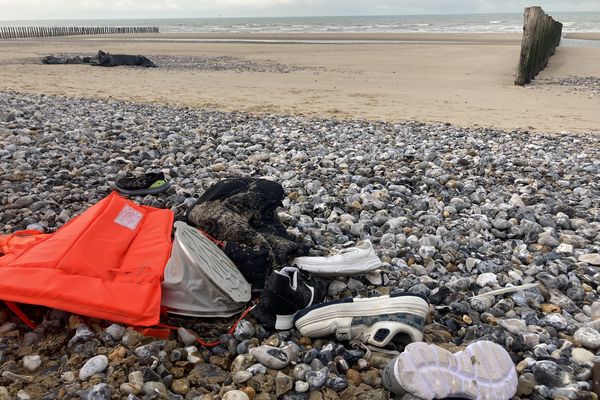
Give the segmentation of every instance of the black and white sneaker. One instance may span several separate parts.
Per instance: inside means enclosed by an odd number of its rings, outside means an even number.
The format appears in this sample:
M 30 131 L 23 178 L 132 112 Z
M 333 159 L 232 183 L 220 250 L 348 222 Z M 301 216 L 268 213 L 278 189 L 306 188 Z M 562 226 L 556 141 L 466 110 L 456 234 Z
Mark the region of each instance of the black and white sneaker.
M 310 337 L 322 337 L 333 335 L 339 340 L 356 340 L 379 347 L 384 347 L 392 341 L 401 344 L 406 344 L 411 342 L 422 341 L 423 335 L 422 330 L 429 311 L 429 304 L 425 297 L 414 294 L 399 293 L 386 296 L 371 298 L 350 298 L 313 305 L 297 313 L 295 317 L 295 325 L 302 335 Z
M 288 330 L 293 328 L 294 324 L 294 315 L 300 310 L 312 305 L 323 301 L 325 297 L 327 289 L 325 282 L 318 278 L 313 277 L 309 274 L 301 272 L 298 268 L 292 267 L 285 267 L 278 271 L 274 271 L 268 278 L 259 303 L 252 311 L 252 315 L 267 328 L 274 328 L 278 330 Z

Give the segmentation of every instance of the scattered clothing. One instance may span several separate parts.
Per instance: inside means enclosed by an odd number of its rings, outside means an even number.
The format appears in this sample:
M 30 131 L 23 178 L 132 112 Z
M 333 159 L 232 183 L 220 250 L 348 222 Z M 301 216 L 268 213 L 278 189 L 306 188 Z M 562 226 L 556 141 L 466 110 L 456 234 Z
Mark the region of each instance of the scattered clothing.
M 162 287 L 162 305 L 166 307 L 168 312 L 175 314 L 200 317 L 228 317 L 243 311 L 251 297 L 250 286 L 236 267 L 219 248 L 197 229 L 190 226 L 178 220 L 175 224 L 175 237 L 171 256 L 165 269 Z
M 324 299 L 327 292 L 327 286 L 325 282 L 318 278 L 302 272 L 296 268 L 292 267 L 285 267 L 278 271 L 274 271 L 270 274 L 258 304 L 253 310 L 251 314 L 267 328 L 281 330 L 288 330 L 294 327 L 293 317 L 298 311 L 314 304 L 321 303 Z
M 30 245 L 5 248 L 6 252 L 0 259 L 0 300 L 46 306 L 82 315 L 135 325 L 148 326 L 158 324 L 160 317 L 161 289 L 161 279 L 171 251 L 171 233 L 173 222 L 173 213 L 169 210 L 137 205 L 113 192 L 108 196 L 68 222 L 57 231 Z
M 384 347 L 391 343 L 404 344 L 423 340 L 422 330 L 429 311 L 429 304 L 425 297 L 417 294 L 398 293 L 395 294 L 371 298 L 352 298 L 315 304 L 297 313 L 294 318 L 296 327 L 302 335 L 315 338 L 333 335 L 339 340 L 357 340 L 364 343 L 380 347 Z
M 290 263 L 301 269 L 321 276 L 331 276 L 329 277 L 359 275 L 376 269 L 380 267 L 382 263 L 369 240 L 360 241 L 355 247 L 343 249 L 333 255 L 325 257 L 297 257 Z
M 42 64 L 88 64 L 94 66 L 102 66 L 106 67 L 121 66 L 140 66 L 148 68 L 151 67 L 158 67 L 151 60 L 144 56 L 136 55 L 111 54 L 100 50 L 96 56 L 92 57 L 82 57 L 78 56 L 68 57 L 64 57 L 46 56 L 41 58 Z
M 90 65 L 95 66 L 111 67 L 116 66 L 140 66 L 148 68 L 153 68 L 157 67 L 151 60 L 144 56 L 138 55 L 111 54 L 99 51 L 97 56 L 92 58 L 90 61 Z
M 455 354 L 435 345 L 423 343 L 412 343 L 407 346 L 402 353 L 391 361 L 384 370 L 382 376 L 383 383 L 387 390 L 397 394 L 409 393 L 419 398 L 427 400 L 455 397 L 476 400 L 490 399 L 501 400 L 511 399 L 516 393 L 518 382 L 515 366 L 507 351 L 501 346 L 493 342 L 487 341 L 479 341 L 471 344 L 464 350 Z
M 145 195 L 158 194 L 163 192 L 170 188 L 171 184 L 165 180 L 164 172 L 150 172 L 138 177 L 128 176 L 118 178 L 115 182 L 115 186 L 118 191 L 124 194 L 133 195 Z
M 77 56 L 71 57 L 57 57 L 50 55 L 51 56 L 46 56 L 41 58 L 42 64 L 90 64 L 91 58 L 93 57 L 81 57 Z
M 284 197 L 284 191 L 280 184 L 268 180 L 251 178 L 231 178 L 219 182 L 208 189 L 189 212 L 188 220 L 216 239 L 224 242 L 223 251 L 236 265 L 255 291 L 263 288 L 267 274 L 278 266 L 285 265 L 290 255 L 297 249 L 298 245 L 288 234 L 286 228 L 280 221 L 276 211 Z

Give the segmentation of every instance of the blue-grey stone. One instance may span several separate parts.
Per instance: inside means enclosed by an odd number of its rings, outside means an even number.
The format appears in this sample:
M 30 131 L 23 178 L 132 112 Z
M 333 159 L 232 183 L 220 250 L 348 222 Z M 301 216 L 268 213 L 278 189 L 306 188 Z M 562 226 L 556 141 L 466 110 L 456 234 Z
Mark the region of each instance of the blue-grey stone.
M 94 336 L 94 334 L 87 325 L 81 323 L 77 326 L 75 335 L 70 339 L 68 343 L 68 347 L 70 347 L 78 343 L 85 342 Z
M 282 348 L 277 348 L 272 346 L 265 345 L 256 347 L 250 349 L 249 352 L 255 359 L 263 365 L 268 368 L 275 369 L 279 370 L 285 368 L 291 361 L 290 350 L 287 346 Z
M 112 324 L 108 327 L 107 327 L 105 331 L 111 336 L 113 340 L 117 341 L 121 340 L 124 334 L 126 329 L 122 326 L 117 324 Z
M 83 400 L 111 400 L 112 396 L 112 392 L 110 386 L 105 383 L 100 383 L 87 390 L 82 390 L 77 392 L 77 395 Z
M 244 319 L 239 322 L 234 331 L 234 336 L 238 341 L 242 341 L 253 337 L 255 332 L 253 325 L 248 321 Z
M 327 382 L 327 386 L 337 392 L 346 389 L 348 386 L 348 382 L 345 378 L 338 376 L 337 376 L 330 378 Z
M 159 353 L 161 348 L 161 343 L 157 342 L 153 342 L 146 345 L 140 346 L 135 349 L 135 351 L 136 355 L 140 358 L 145 358 L 154 356 L 154 357 L 158 356 Z
M 295 366 L 292 372 L 292 377 L 297 381 L 304 381 L 306 377 L 306 374 L 310 371 L 312 371 L 312 368 L 308 365 L 304 363 L 300 363 Z
M 557 387 L 562 386 L 562 381 L 560 375 L 560 368 L 555 362 L 547 360 L 543 360 L 538 362 L 533 365 L 532 370 L 537 382 L 542 385 L 550 387 Z
M 246 339 L 239 343 L 236 348 L 236 353 L 239 354 L 247 354 L 252 343 L 250 339 Z
M 317 371 L 309 371 L 306 375 L 306 382 L 309 384 L 310 390 L 316 390 L 324 386 L 327 380 L 329 373 L 329 369 L 325 367 Z
M 307 364 L 310 364 L 313 360 L 319 356 L 319 350 L 313 348 L 307 352 L 305 354 L 303 358 L 303 362 Z
M 250 372 L 254 375 L 261 374 L 266 374 L 267 372 L 267 368 L 263 365 L 259 363 L 257 363 L 247 368 L 246 371 Z

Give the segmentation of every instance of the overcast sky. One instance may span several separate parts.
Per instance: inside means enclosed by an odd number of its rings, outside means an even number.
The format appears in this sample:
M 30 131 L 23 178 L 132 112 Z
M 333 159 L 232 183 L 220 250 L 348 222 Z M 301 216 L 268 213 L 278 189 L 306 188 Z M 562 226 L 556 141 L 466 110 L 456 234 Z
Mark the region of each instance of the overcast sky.
M 515 0 L 0 0 L 0 20 L 45 19 L 164 18 L 240 17 L 275 16 L 321 16 L 344 15 L 395 15 L 420 14 L 475 13 L 521 12 L 528 5 L 541 5 L 548 13 L 566 11 L 600 11 L 600 0 L 544 0 L 535 2 Z

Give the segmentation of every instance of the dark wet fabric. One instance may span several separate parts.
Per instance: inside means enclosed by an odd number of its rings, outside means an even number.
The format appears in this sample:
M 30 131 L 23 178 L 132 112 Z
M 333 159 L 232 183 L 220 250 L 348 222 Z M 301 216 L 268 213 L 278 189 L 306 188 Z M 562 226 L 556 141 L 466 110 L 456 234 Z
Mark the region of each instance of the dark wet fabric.
M 95 66 L 111 67 L 116 66 L 134 66 L 153 67 L 157 67 L 151 60 L 144 56 L 138 55 L 108 54 L 102 51 L 99 51 L 97 56 L 90 60 L 90 65 Z
M 262 290 L 266 275 L 277 266 L 285 264 L 290 254 L 296 250 L 298 245 L 288 234 L 286 228 L 278 218 L 276 211 L 285 195 L 283 188 L 278 183 L 262 179 L 248 178 L 231 178 L 219 182 L 208 189 L 200 198 L 188 215 L 188 220 L 216 239 L 225 242 L 224 251 L 236 265 L 254 290 Z
M 43 64 L 90 64 L 91 57 L 81 57 L 77 56 L 71 57 L 64 57 L 46 56 L 41 59 Z
M 102 66 L 106 67 L 119 66 L 132 66 L 157 67 L 151 60 L 144 56 L 137 55 L 110 54 L 99 50 L 97 55 L 93 57 L 81 57 L 77 56 L 71 57 L 62 57 L 46 56 L 41 58 L 42 64 L 88 64 L 94 66 Z

